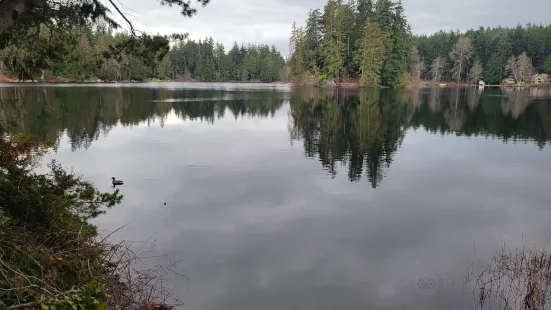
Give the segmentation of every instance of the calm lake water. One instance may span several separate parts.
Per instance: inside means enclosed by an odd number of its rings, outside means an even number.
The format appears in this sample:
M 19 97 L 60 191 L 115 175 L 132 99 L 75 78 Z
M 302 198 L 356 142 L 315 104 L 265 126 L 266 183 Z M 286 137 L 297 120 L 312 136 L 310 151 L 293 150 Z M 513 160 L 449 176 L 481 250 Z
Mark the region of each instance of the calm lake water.
M 0 88 L 0 118 L 15 120 L 16 131 L 34 134 L 44 141 L 58 141 L 49 155 L 95 183 L 102 190 L 111 191 L 110 177 L 124 180 L 124 202 L 95 221 L 104 234 L 128 225 L 113 236 L 113 240 L 152 241 L 150 264 L 182 260 L 175 271 L 188 277 L 174 276 L 175 288 L 188 309 L 472 309 L 473 295 L 465 276 L 471 262 L 486 262 L 500 246 L 543 246 L 551 230 L 551 93 L 549 89 L 449 89 L 336 91 L 292 88 L 284 85 L 163 83 L 103 86 L 34 85 L 17 87 L 3 84 Z M 419 279 L 432 279 L 435 287 L 419 286 Z

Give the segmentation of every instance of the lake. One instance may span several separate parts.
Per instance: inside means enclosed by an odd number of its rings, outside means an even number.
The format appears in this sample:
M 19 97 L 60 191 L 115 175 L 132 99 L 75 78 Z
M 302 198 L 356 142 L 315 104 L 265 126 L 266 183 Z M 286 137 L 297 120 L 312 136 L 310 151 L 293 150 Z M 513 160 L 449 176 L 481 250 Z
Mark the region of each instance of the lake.
M 94 222 L 106 234 L 127 225 L 111 237 L 115 241 L 147 242 L 149 264 L 181 261 L 174 271 L 187 277 L 172 275 L 173 288 L 185 303 L 185 309 L 473 309 L 472 284 L 465 283 L 467 271 L 473 262 L 487 262 L 501 245 L 543 247 L 551 229 L 551 91 L 543 88 L 510 89 L 444 88 L 408 90 L 342 90 L 298 89 L 276 84 L 215 84 L 156 83 L 113 85 L 0 85 L 0 119 L 13 120 L 13 131 L 36 135 L 39 140 L 56 142 L 46 159 L 55 159 L 96 184 L 101 190 L 111 191 L 111 177 L 124 180 L 124 202 Z M 424 286 L 422 280 L 431 280 L 434 286 Z

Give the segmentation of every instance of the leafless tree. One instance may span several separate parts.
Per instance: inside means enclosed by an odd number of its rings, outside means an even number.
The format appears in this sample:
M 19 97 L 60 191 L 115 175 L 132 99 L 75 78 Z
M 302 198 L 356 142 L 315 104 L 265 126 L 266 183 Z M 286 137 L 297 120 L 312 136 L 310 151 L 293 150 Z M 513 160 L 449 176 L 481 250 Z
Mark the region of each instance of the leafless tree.
M 431 71 L 430 71 L 432 78 L 434 82 L 440 82 L 442 78 L 443 74 L 443 69 L 445 66 L 445 60 L 441 57 L 437 57 L 433 62 L 431 66 Z
M 411 76 L 416 80 L 420 80 L 422 73 L 426 70 L 425 66 L 424 61 L 420 56 L 418 50 L 415 46 L 412 46 L 409 51 L 408 58 L 408 70 Z
M 483 70 L 483 66 L 479 59 L 477 58 L 474 63 L 469 73 L 469 81 L 473 83 L 475 83 L 482 79 L 483 79 L 483 75 L 484 71 Z
M 525 53 L 527 52 L 523 52 L 520 56 L 518 56 L 517 62 L 519 74 L 522 82 L 523 82 L 527 83 L 531 81 L 532 76 L 534 73 L 534 67 L 533 67 L 531 58 Z
M 530 82 L 534 71 L 531 58 L 524 52 L 517 57 L 511 56 L 508 60 L 506 66 L 506 70 L 510 77 L 514 78 L 517 83 L 525 83 Z
M 460 37 L 450 53 L 450 58 L 453 62 L 452 75 L 458 83 L 461 82 L 463 74 L 466 68 L 466 65 L 470 59 L 472 55 L 472 47 L 471 40 L 465 36 Z
M 511 77 L 518 83 L 520 83 L 520 76 L 518 71 L 517 56 L 516 58 L 513 54 L 508 60 L 506 66 L 506 71 L 510 77 Z

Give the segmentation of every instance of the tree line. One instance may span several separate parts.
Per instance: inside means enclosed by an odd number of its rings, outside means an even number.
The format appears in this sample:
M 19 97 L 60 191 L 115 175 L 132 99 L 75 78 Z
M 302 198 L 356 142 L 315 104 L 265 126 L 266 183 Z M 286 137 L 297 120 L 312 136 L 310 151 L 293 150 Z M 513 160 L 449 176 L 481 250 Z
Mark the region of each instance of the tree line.
M 316 9 L 309 12 L 304 26 L 293 25 L 289 43 L 290 55 L 289 63 L 291 76 L 295 81 L 318 85 L 332 79 L 337 83 L 351 79 L 358 80 L 361 86 L 376 86 L 380 85 L 399 87 L 409 83 L 418 83 L 421 79 L 434 82 L 451 81 L 459 83 L 474 83 L 481 80 L 493 84 L 501 83 L 503 79 L 509 78 L 518 83 L 530 83 L 534 73 L 551 73 L 551 26 L 539 26 L 530 24 L 513 28 L 500 27 L 494 28 L 481 28 L 464 32 L 454 31 L 447 32 L 443 31 L 430 35 L 413 35 L 407 22 L 401 2 L 395 2 L 391 0 L 359 0 L 345 3 L 341 0 L 328 0 L 323 10 Z
M 26 29 L 31 33 L 37 32 L 37 40 L 28 40 L 12 41 L 1 50 L 0 74 L 16 75 L 20 80 L 32 79 L 37 80 L 51 80 L 60 77 L 72 81 L 85 81 L 97 78 L 110 81 L 133 80 L 142 80 L 152 78 L 178 80 L 223 81 L 247 81 L 272 82 L 282 79 L 285 62 L 281 55 L 274 46 L 260 45 L 235 45 L 230 51 L 226 52 L 223 45 L 210 38 L 198 41 L 190 40 L 187 34 L 157 35 L 142 34 L 138 35 L 122 32 L 116 32 L 106 23 L 97 23 L 93 25 L 77 26 L 62 35 L 44 24 Z
M 500 83 L 503 79 L 510 78 L 519 83 L 530 83 L 533 73 L 546 73 L 551 74 L 551 25 L 546 26 L 527 24 L 529 25 L 510 28 L 505 27 L 472 29 L 465 32 L 453 31 L 447 32 L 443 31 L 430 35 L 415 36 L 413 40 L 423 64 L 422 79 L 436 81 L 475 82 L 479 80 L 494 84 Z
M 390 0 L 361 0 L 345 3 L 341 0 L 328 0 L 322 11 L 318 9 L 309 11 L 305 26 L 293 25 L 289 44 L 290 52 L 290 58 L 289 62 L 292 78 L 298 81 L 314 79 L 313 84 L 320 84 L 332 79 L 337 83 L 352 77 L 358 77 L 361 85 L 366 86 L 386 85 L 393 87 L 403 86 L 407 79 L 415 76 L 420 62 L 416 53 L 412 48 L 411 40 L 412 36 L 401 2 L 394 2 Z
M 209 37 L 199 41 L 189 40 L 179 42 L 169 51 L 168 55 L 161 64 L 160 73 L 161 77 L 171 79 L 195 79 L 203 81 L 249 81 L 272 82 L 284 79 L 284 73 L 285 60 L 275 46 L 261 45 L 239 45 L 235 42 L 232 48 L 227 52 L 222 44 Z

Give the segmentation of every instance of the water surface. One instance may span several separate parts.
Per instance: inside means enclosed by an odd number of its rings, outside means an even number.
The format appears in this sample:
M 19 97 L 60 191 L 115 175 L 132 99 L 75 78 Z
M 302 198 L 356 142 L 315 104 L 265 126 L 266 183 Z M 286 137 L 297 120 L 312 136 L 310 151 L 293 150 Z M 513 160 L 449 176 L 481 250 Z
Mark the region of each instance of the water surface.
M 551 102 L 549 89 L 449 89 L 336 91 L 292 88 L 282 85 L 169 83 L 107 86 L 0 86 L 0 118 L 15 120 L 15 131 L 33 134 L 43 141 L 57 141 L 49 155 L 95 183 L 100 189 L 110 191 L 110 177 L 123 179 L 124 202 L 96 221 L 103 233 L 128 225 L 112 239 L 154 242 L 150 263 L 183 259 L 176 271 L 188 277 L 173 277 L 186 309 L 459 309 L 472 308 L 473 296 L 464 280 L 470 262 L 488 260 L 501 244 L 542 246 L 551 230 Z M 434 279 L 437 285 L 433 290 L 417 285 L 420 278 Z

